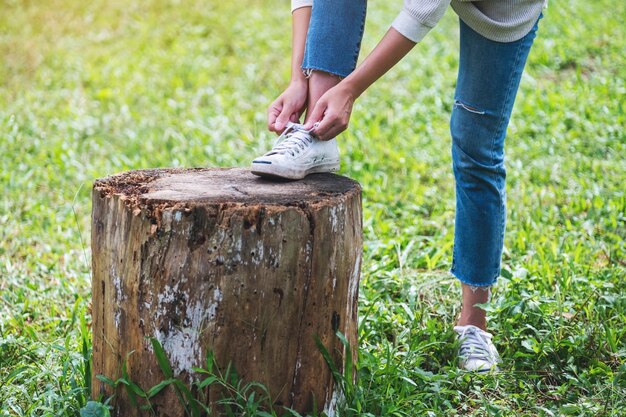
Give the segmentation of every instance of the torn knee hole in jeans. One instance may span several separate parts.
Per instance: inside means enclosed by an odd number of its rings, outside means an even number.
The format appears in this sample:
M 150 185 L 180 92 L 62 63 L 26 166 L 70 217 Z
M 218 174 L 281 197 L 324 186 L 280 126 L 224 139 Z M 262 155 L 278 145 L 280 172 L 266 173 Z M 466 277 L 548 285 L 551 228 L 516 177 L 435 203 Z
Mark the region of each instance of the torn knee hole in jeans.
M 485 111 L 469 105 L 455 98 L 454 103 L 454 107 L 460 107 L 472 113 L 479 114 L 485 114 Z

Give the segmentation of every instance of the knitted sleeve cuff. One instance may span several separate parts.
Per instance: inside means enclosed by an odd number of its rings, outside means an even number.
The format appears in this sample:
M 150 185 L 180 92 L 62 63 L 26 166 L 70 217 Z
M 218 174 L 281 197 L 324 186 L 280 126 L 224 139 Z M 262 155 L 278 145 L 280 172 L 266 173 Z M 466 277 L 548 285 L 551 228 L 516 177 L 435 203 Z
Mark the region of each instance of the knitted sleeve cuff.
M 313 0 L 291 0 L 291 10 L 292 12 L 297 9 L 303 7 L 311 7 L 313 4 Z
M 407 10 L 403 9 L 393 22 L 391 26 L 401 34 L 410 40 L 417 43 L 421 41 L 432 28 L 426 25 L 410 14 Z

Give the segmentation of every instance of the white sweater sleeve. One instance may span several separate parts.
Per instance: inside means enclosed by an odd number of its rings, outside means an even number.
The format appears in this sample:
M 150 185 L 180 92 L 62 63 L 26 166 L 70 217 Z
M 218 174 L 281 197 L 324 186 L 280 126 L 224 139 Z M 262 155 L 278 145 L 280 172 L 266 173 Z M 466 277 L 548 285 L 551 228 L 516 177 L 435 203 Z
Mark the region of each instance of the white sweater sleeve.
M 393 22 L 391 26 L 408 39 L 416 43 L 421 41 L 424 37 L 438 22 L 443 16 L 450 3 L 451 0 L 404 0 L 404 7 L 400 13 Z
M 291 10 L 292 12 L 297 9 L 303 7 L 312 7 L 313 3 L 313 0 L 291 0 Z

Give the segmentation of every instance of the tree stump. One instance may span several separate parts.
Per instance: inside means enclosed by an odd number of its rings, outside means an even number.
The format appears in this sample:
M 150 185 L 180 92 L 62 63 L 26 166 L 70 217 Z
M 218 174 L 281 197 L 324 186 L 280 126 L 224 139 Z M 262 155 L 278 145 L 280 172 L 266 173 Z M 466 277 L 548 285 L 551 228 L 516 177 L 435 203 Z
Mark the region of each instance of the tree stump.
M 340 394 L 329 369 L 314 340 L 318 336 L 338 365 L 342 363 L 345 348 L 335 334 L 337 329 L 345 335 L 356 359 L 358 290 L 362 244 L 361 196 L 358 182 L 333 174 L 316 174 L 296 182 L 275 182 L 255 177 L 245 169 L 162 169 L 131 171 L 95 181 L 93 192 L 92 229 L 93 275 L 93 397 L 113 395 L 112 388 L 95 377 L 100 374 L 112 379 L 120 377 L 124 362 L 130 379 L 146 390 L 165 379 L 157 363 L 149 337 L 155 337 L 163 347 L 176 377 L 188 384 L 197 376 L 191 367 L 204 367 L 207 353 L 212 352 L 221 368 L 231 362 L 243 381 L 258 381 L 268 388 L 276 405 L 290 407 L 301 413 L 311 412 L 314 399 L 319 409 L 332 416 Z M 172 387 L 168 387 L 151 400 L 158 416 L 184 416 L 184 412 Z M 149 415 L 132 406 L 125 390 L 117 387 L 112 416 Z M 218 399 L 218 391 L 210 391 L 210 403 Z

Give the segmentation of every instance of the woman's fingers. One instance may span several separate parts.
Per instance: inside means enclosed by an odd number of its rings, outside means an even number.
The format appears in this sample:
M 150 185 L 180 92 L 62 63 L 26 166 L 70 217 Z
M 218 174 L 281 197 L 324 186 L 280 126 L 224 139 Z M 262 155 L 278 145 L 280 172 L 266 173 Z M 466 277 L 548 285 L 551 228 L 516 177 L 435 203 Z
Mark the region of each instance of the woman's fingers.
M 288 122 L 298 123 L 301 115 L 301 111 L 296 104 L 285 103 L 284 105 L 272 105 L 268 110 L 268 129 L 277 133 L 281 133 L 285 129 Z
M 327 112 L 324 115 L 322 119 L 316 127 L 314 128 L 313 133 L 318 139 L 323 140 L 327 140 L 331 138 L 327 135 L 337 126 L 338 121 L 334 115 Z
M 313 131 L 314 135 L 323 140 L 327 140 L 331 139 L 346 129 L 348 125 L 354 99 L 349 90 L 343 88 L 341 83 L 326 92 L 318 101 L 304 129 L 313 129 L 314 123 L 319 123 Z
M 297 113 L 293 113 L 290 117 L 290 121 L 293 123 L 299 123 L 300 117 L 301 115 L 298 111 Z
M 340 121 L 339 122 L 332 125 L 327 131 L 321 139 L 324 140 L 330 140 L 334 138 L 347 129 L 347 123 Z
M 283 131 L 286 127 L 287 123 L 296 112 L 298 110 L 292 105 L 285 105 L 276 120 L 274 124 L 274 131 L 278 133 Z
M 348 125 L 348 120 L 332 115 L 329 117 L 325 117 L 322 121 L 312 132 L 321 140 L 328 140 L 332 139 L 347 129 Z
M 308 83 L 292 83 L 289 86 L 272 104 L 268 109 L 268 129 L 277 133 L 281 133 L 285 128 L 289 121 L 298 122 L 299 118 L 306 106 L 306 102 L 308 91 Z
M 327 107 L 325 100 L 320 99 L 316 104 L 311 113 L 308 117 L 308 121 L 304 124 L 304 129 L 308 130 L 312 130 L 315 124 L 321 121 L 326 111 Z M 318 131 L 319 126 L 317 126 L 315 131 Z
M 282 103 L 277 100 L 273 103 L 272 103 L 268 109 L 268 130 L 273 131 L 275 131 L 275 124 L 277 119 L 281 113 L 281 112 L 283 108 Z
M 299 117 L 298 110 L 295 105 L 287 103 L 283 104 L 271 105 L 268 111 L 268 129 L 277 133 L 281 133 L 285 128 L 288 121 L 297 122 Z
M 335 123 L 331 123 L 324 127 L 324 131 L 316 134 L 317 130 L 317 129 L 313 131 L 317 138 L 323 141 L 328 140 L 333 138 L 335 136 L 332 136 L 333 132 L 337 130 L 337 126 Z
M 324 103 L 320 101 L 317 105 L 308 122 L 304 129 L 311 130 L 316 137 L 321 140 L 330 140 L 346 129 L 349 122 L 349 114 L 344 115 L 344 117 L 341 117 Z M 321 116 L 319 116 L 319 112 L 323 112 Z

